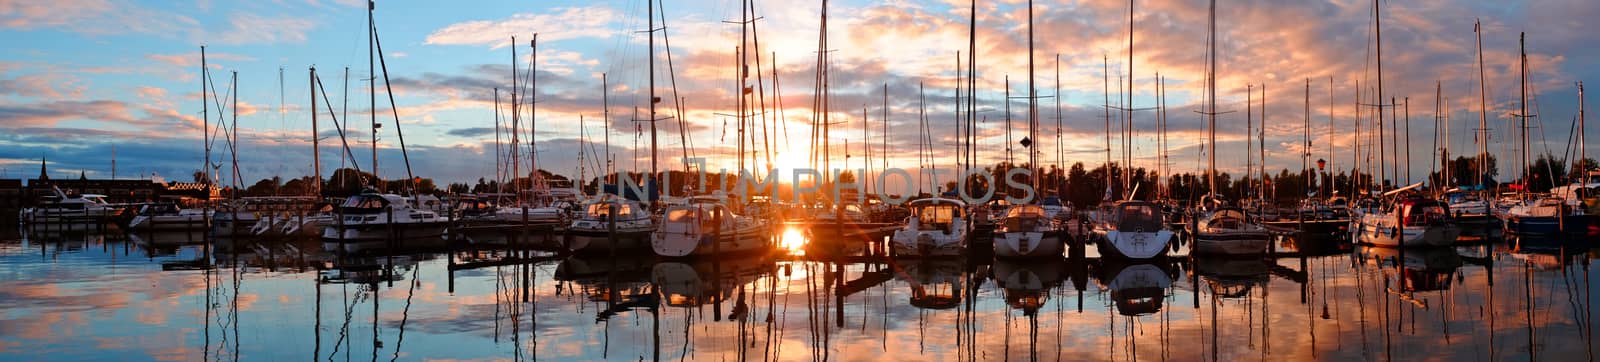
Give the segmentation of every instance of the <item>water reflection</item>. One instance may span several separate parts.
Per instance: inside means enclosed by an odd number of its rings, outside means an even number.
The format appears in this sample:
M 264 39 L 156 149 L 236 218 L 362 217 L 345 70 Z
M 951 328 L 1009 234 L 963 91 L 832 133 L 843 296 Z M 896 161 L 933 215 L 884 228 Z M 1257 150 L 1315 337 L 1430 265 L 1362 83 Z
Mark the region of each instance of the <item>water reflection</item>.
M 783 235 L 784 250 L 765 257 L 665 261 L 643 255 L 563 257 L 531 249 L 464 243 L 444 252 L 337 253 L 323 251 L 317 239 L 210 239 L 205 235 L 0 229 L 0 331 L 0 359 L 221 359 L 414 360 L 418 359 L 707 360 L 987 360 L 1490 359 L 1584 359 L 1592 355 L 1590 247 L 1573 240 L 1490 239 L 1454 248 L 1401 250 L 1352 246 L 1340 239 L 1288 238 L 1278 240 L 1272 257 L 1248 259 L 1192 259 L 1182 256 L 1133 264 L 1102 258 L 1093 247 L 1072 257 L 1034 261 L 991 260 L 984 258 L 916 259 L 878 257 L 870 248 L 818 250 L 808 246 L 850 243 L 811 243 L 804 234 Z

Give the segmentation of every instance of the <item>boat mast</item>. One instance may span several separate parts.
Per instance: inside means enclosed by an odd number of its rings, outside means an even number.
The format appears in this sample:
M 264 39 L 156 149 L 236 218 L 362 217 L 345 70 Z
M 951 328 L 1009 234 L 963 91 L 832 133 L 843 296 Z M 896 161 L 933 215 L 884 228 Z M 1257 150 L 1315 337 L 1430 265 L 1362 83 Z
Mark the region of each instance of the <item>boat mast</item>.
M 494 86 L 494 192 L 501 195 L 501 192 L 506 192 L 506 171 L 503 170 L 507 162 L 501 154 L 501 131 L 498 130 L 501 128 L 501 119 L 499 119 L 499 86 Z
M 317 106 L 315 84 L 316 86 L 316 69 L 312 65 L 309 70 L 308 85 L 310 89 L 311 107 L 311 135 L 313 147 L 313 167 L 315 180 L 313 186 L 313 195 L 321 197 L 322 184 L 322 180 L 320 158 L 320 141 L 317 134 L 318 129 Z
M 967 165 L 974 165 L 977 161 L 976 154 L 976 119 L 975 115 L 976 95 L 976 65 L 975 61 L 976 47 L 976 0 L 972 0 L 969 4 L 969 39 L 967 77 L 967 107 L 966 134 L 969 139 L 966 143 L 968 160 Z
M 378 191 L 384 193 L 386 186 L 379 172 L 377 147 L 378 143 L 378 131 L 382 126 L 376 122 L 376 91 L 375 84 L 376 78 L 375 36 L 375 22 L 373 18 L 373 13 L 375 9 L 375 1 L 368 0 L 369 57 L 369 122 L 371 130 L 371 145 L 372 169 Z
M 1134 133 L 1133 128 L 1134 100 L 1134 60 L 1134 0 L 1129 0 L 1128 25 L 1128 58 L 1127 101 L 1124 105 L 1125 120 L 1124 151 L 1123 179 L 1124 183 L 1124 199 L 1130 199 L 1133 195 L 1132 165 L 1133 157 L 1131 153 Z
M 517 64 L 519 60 L 517 56 L 515 35 L 511 39 L 511 47 L 512 57 L 511 61 L 513 82 L 511 92 L 512 111 L 511 130 L 511 165 L 512 171 L 510 177 L 515 200 L 518 205 L 522 205 L 520 162 L 521 151 L 520 146 L 520 131 L 521 99 L 519 95 L 521 91 L 520 76 Z
M 1310 107 L 1310 80 L 1306 78 L 1305 83 L 1304 121 L 1303 136 L 1303 143 L 1304 149 L 1302 153 L 1302 172 L 1305 176 L 1304 191 L 1312 189 L 1313 183 L 1313 173 L 1309 169 L 1309 157 L 1311 154 L 1311 143 L 1310 136 L 1311 130 Z
M 1379 5 L 1379 0 L 1373 0 L 1374 19 L 1377 79 L 1376 101 L 1378 110 L 1375 114 L 1377 117 L 1379 156 L 1379 164 L 1378 168 L 1381 175 L 1379 180 L 1380 186 L 1384 183 L 1389 175 L 1385 171 L 1382 165 L 1386 160 L 1386 154 L 1383 143 L 1384 138 L 1383 119 L 1383 107 L 1382 103 L 1383 93 L 1383 77 L 1381 55 L 1381 9 Z
M 647 6 L 647 31 L 649 40 L 647 41 L 648 63 L 648 84 L 649 94 L 648 121 L 650 125 L 651 173 L 645 182 L 649 183 L 649 193 L 659 193 L 658 185 L 654 182 L 657 176 L 658 168 L 657 152 L 658 148 L 657 125 L 657 109 L 656 104 L 660 101 L 656 95 L 655 80 L 655 71 L 654 34 L 657 30 L 654 24 L 654 11 L 655 5 L 654 0 L 646 0 Z M 650 199 L 653 206 L 656 204 L 648 192 L 645 198 Z
M 612 157 L 609 138 L 610 134 L 611 120 L 609 116 L 609 89 L 608 74 L 602 73 L 603 128 L 604 132 L 603 140 L 605 144 L 603 150 L 604 168 L 604 172 L 601 176 L 602 184 L 610 181 L 603 181 L 611 177 L 612 172 Z
M 1110 131 L 1111 114 L 1110 113 L 1111 105 L 1109 102 L 1109 60 L 1108 55 L 1103 54 L 1103 74 L 1104 128 L 1105 155 L 1106 159 L 1103 171 L 1103 179 L 1107 191 L 1104 196 L 1108 202 L 1113 195 L 1110 191 L 1112 187 L 1111 178 L 1111 158 L 1112 153 Z
M 1216 89 L 1215 78 L 1216 66 L 1215 62 L 1216 48 L 1215 16 L 1216 12 L 1215 0 L 1211 0 L 1209 4 L 1207 50 L 1206 95 L 1207 104 L 1205 113 L 1208 119 L 1207 143 L 1211 148 L 1208 152 L 1208 165 L 1207 172 L 1208 196 L 1214 201 L 1217 194 L 1217 189 L 1215 181 L 1215 164 L 1217 148 L 1215 139 L 1216 131 Z
M 1059 177 L 1055 180 L 1056 186 L 1052 188 L 1058 198 L 1062 196 L 1060 188 L 1063 183 L 1065 175 L 1065 170 L 1063 162 L 1062 143 L 1061 131 L 1062 125 L 1061 100 L 1063 97 L 1060 91 L 1060 55 L 1058 52 L 1055 56 L 1054 99 L 1055 97 L 1055 119 L 1056 123 L 1055 138 L 1055 147 L 1057 171 L 1060 172 Z
M 1024 148 L 1028 153 L 1028 168 L 1032 170 L 1030 184 L 1037 191 L 1039 187 L 1040 174 L 1033 145 L 1037 142 L 1037 128 L 1038 124 L 1037 111 L 1037 97 L 1035 84 L 1034 61 L 1034 44 L 1033 37 L 1034 33 L 1033 20 L 1033 1 L 1029 0 L 1028 5 L 1028 32 L 1029 54 L 1028 58 L 1029 68 L 1029 79 L 1028 83 L 1029 91 L 1029 132 L 1026 144 Z M 1034 200 L 1037 204 L 1038 195 L 1034 195 Z
M 205 180 L 202 182 L 206 188 L 206 197 L 209 202 L 210 199 L 210 187 L 213 179 L 211 175 L 211 147 L 209 113 L 210 90 L 208 85 L 209 79 L 209 71 L 207 66 L 205 46 L 201 46 L 202 94 L 202 111 L 204 162 L 202 169 L 205 175 Z
M 1488 140 L 1486 90 L 1486 79 L 1483 62 L 1482 36 L 1481 23 L 1475 20 L 1474 29 L 1477 40 L 1477 55 L 1479 75 L 1480 95 L 1480 124 L 1476 141 L 1478 148 L 1478 154 L 1475 160 L 1477 175 L 1476 184 L 1483 186 L 1484 176 L 1487 172 Z
M 1527 193 L 1528 181 L 1531 171 L 1529 166 L 1528 137 L 1527 131 L 1528 127 L 1527 120 L 1529 117 L 1527 110 L 1527 58 L 1525 48 L 1525 32 L 1519 35 L 1520 70 L 1521 84 L 1519 91 L 1521 103 L 1519 112 L 1521 135 L 1521 156 L 1522 166 L 1524 173 L 1522 182 L 1523 186 L 1519 191 L 1519 195 Z

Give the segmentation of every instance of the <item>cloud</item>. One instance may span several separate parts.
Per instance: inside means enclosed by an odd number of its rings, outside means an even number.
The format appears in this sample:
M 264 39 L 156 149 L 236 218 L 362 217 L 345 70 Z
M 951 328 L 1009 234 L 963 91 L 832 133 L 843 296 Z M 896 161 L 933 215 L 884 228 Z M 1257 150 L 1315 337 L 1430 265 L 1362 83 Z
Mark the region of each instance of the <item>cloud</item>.
M 527 41 L 529 33 L 539 33 L 540 40 L 551 42 L 579 38 L 604 38 L 612 35 L 613 22 L 618 16 L 614 10 L 602 6 L 580 7 L 552 9 L 549 13 L 539 14 L 519 13 L 505 19 L 490 21 L 481 20 L 456 23 L 435 31 L 426 37 L 425 44 L 432 45 L 487 45 L 495 49 L 510 45 L 510 36 L 517 35 L 520 41 Z
M 199 52 L 193 52 L 189 53 L 165 54 L 146 54 L 144 58 L 175 67 L 189 68 L 187 67 L 199 67 L 201 60 L 201 56 Z M 215 61 L 255 62 L 255 58 L 248 56 L 235 54 L 215 52 L 208 51 L 205 55 L 209 68 L 216 69 L 223 69 L 222 65 Z
M 496 133 L 495 129 L 490 127 L 472 127 L 470 128 L 465 128 L 453 129 L 445 133 L 446 134 L 459 137 L 468 138 L 475 138 Z
M 0 27 L 22 30 L 34 30 L 46 28 L 62 28 L 67 31 L 90 35 L 114 35 L 132 33 L 155 34 L 174 34 L 199 24 L 195 19 L 175 14 L 147 9 L 133 4 L 107 0 L 71 0 L 49 1 L 0 0 Z
M 202 42 L 210 42 L 224 44 L 264 44 L 287 43 L 293 44 L 304 43 L 307 39 L 307 33 L 315 29 L 318 25 L 313 20 L 291 16 L 267 17 L 251 13 L 242 13 L 235 13 L 229 17 L 228 28 L 215 32 L 198 33 L 191 37 Z

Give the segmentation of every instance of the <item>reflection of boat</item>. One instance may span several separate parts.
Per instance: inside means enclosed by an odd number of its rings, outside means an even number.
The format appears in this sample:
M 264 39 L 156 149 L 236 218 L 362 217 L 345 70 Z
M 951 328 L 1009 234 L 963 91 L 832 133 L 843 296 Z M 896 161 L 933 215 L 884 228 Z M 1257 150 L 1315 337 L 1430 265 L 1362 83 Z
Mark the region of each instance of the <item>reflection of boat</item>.
M 146 250 L 148 256 L 167 255 L 175 255 L 182 246 L 205 244 L 206 240 L 205 231 L 164 230 L 162 231 L 150 231 L 138 233 L 128 233 L 127 237 L 130 242 Z M 219 250 L 224 246 L 218 243 L 216 248 L 212 249 Z
M 995 256 L 1005 258 L 1020 258 L 1025 257 L 1034 258 L 1053 257 L 1060 258 L 1064 248 L 1064 240 L 1060 226 L 1041 206 L 1028 204 L 1010 207 L 995 229 L 993 247 Z
M 1158 205 L 1145 201 L 1132 200 L 1114 202 L 1095 213 L 1094 231 L 1103 243 L 1099 249 L 1102 254 L 1135 259 L 1148 259 L 1164 255 L 1174 235 L 1167 227 L 1162 213 Z
M 970 226 L 967 221 L 965 203 L 955 199 L 934 197 L 910 201 L 907 205 L 911 211 L 911 216 L 905 226 L 893 234 L 890 244 L 894 256 L 917 256 L 924 257 L 961 255 L 965 250 Z
M 657 286 L 667 305 L 677 307 L 692 307 L 711 304 L 718 304 L 734 296 L 746 285 L 752 283 L 773 271 L 774 265 L 772 261 L 765 258 L 741 258 L 737 259 L 713 260 L 690 262 L 664 262 L 656 264 L 651 270 L 651 281 Z
M 1159 312 L 1162 307 L 1167 289 L 1172 286 L 1172 279 L 1168 272 L 1155 264 L 1147 263 L 1125 264 L 1106 260 L 1102 274 L 1103 287 L 1108 290 L 1119 314 L 1126 316 L 1139 316 Z
M 629 252 L 643 249 L 655 227 L 652 217 L 637 202 L 620 198 L 613 195 L 605 195 L 586 205 L 584 214 L 567 227 L 567 249 L 575 253 L 588 253 Z
M 1010 307 L 1023 310 L 1027 314 L 1031 315 L 1044 305 L 1051 289 L 1059 287 L 1063 280 L 1065 264 L 1063 258 L 1058 257 L 1034 260 L 996 259 L 990 273 L 996 284 L 1003 289 L 1006 302 Z
M 1270 278 L 1270 270 L 1265 261 L 1258 259 L 1232 259 L 1202 258 L 1195 261 L 1195 272 L 1205 279 L 1208 287 L 1215 294 L 1223 298 L 1239 298 L 1246 297 L 1255 286 L 1265 286 Z
M 1460 254 L 1452 248 L 1411 249 L 1403 250 L 1362 246 L 1356 251 L 1361 259 L 1379 266 L 1398 266 L 1400 270 L 1401 283 L 1400 288 L 1403 292 L 1445 290 L 1450 287 L 1455 271 L 1464 264 Z
M 1350 234 L 1304 233 L 1296 233 L 1291 237 L 1284 239 L 1284 246 L 1304 256 L 1317 256 L 1341 254 L 1351 251 L 1351 244 L 1348 238 Z
M 647 278 L 655 261 L 653 256 L 637 254 L 623 254 L 614 257 L 595 255 L 575 255 L 562 260 L 557 266 L 553 275 L 554 279 L 560 281 L 585 281 L 613 279 L 644 282 Z
M 912 291 L 909 302 L 913 307 L 924 309 L 951 309 L 960 305 L 965 290 L 977 286 L 967 286 L 963 278 L 965 260 L 960 258 L 944 259 L 908 259 L 898 258 L 893 261 L 898 270 L 896 278 L 907 282 L 911 285 Z
M 669 257 L 680 257 L 762 251 L 772 247 L 769 226 L 765 221 L 753 217 L 734 214 L 723 202 L 721 197 L 691 197 L 688 204 L 670 207 L 664 213 L 663 220 L 655 232 L 651 234 L 651 245 L 657 255 Z

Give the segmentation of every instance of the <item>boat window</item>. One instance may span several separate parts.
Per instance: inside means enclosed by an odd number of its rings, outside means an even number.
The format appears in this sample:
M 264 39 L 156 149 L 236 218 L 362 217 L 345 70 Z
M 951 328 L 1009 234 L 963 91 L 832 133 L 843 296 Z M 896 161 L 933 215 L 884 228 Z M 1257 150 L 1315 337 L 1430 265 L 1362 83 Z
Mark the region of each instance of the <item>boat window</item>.
M 959 217 L 958 209 L 952 206 L 944 205 L 931 206 L 920 208 L 918 217 L 921 222 L 925 224 L 947 224 L 953 222 L 954 218 Z
M 386 202 L 383 198 L 374 196 L 356 196 L 348 199 L 342 206 L 348 208 L 366 208 L 373 209 L 385 207 Z
M 1157 210 L 1149 205 L 1139 204 L 1137 205 L 1125 205 L 1120 208 L 1119 212 L 1120 216 L 1119 229 L 1128 230 L 1160 230 L 1162 222 Z
M 675 209 L 667 212 L 667 219 L 671 222 L 692 222 L 695 217 L 695 210 L 691 209 Z
M 1008 209 L 1006 216 L 1008 218 L 1043 218 L 1045 214 L 1043 208 L 1035 205 L 1023 205 L 1021 206 L 1016 206 Z

